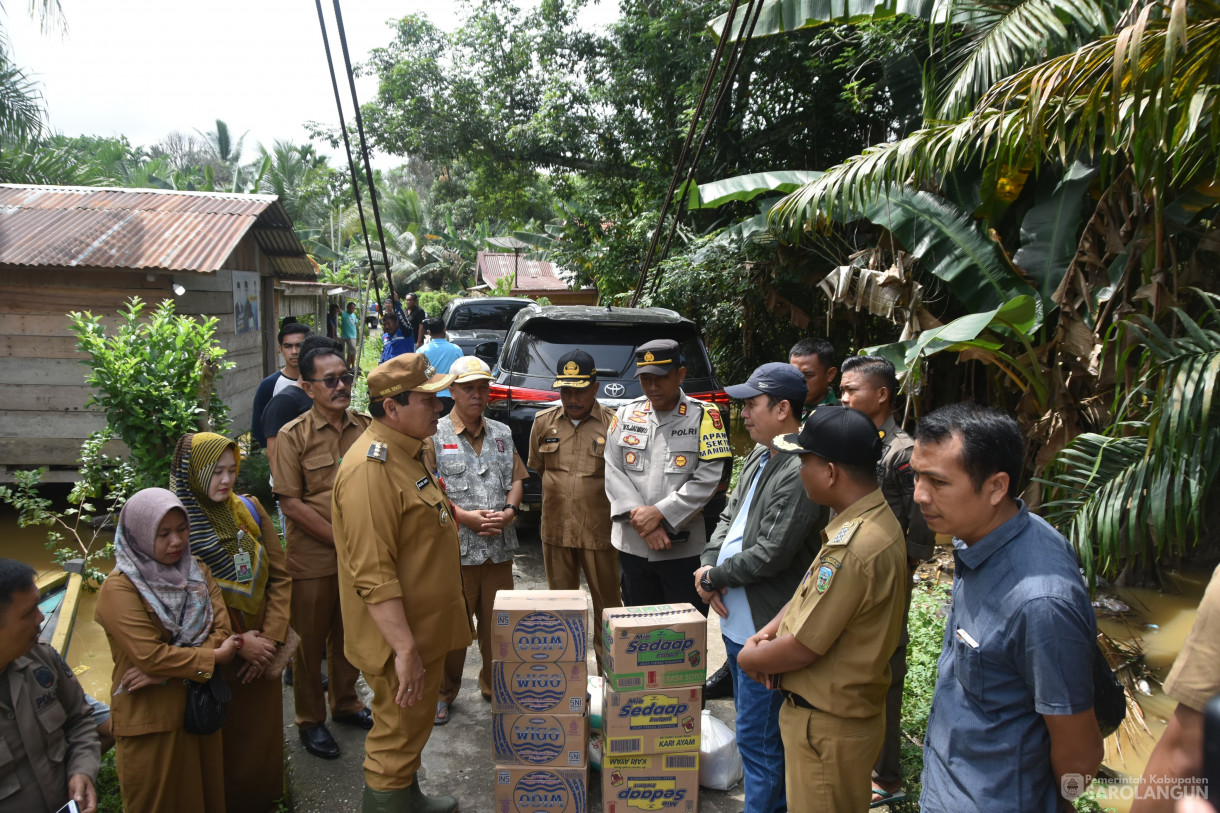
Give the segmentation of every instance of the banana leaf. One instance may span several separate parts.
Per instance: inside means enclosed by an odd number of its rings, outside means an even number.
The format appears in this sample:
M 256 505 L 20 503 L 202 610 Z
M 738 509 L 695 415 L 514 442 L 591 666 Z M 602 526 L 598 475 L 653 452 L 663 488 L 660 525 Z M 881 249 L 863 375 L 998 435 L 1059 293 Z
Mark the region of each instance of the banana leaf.
M 1082 201 L 1093 179 L 1099 172 L 1098 168 L 1077 161 L 1071 165 L 1060 181 L 1043 180 L 1043 188 L 1038 189 L 1038 202 L 1024 215 L 1020 230 L 1020 247 L 1013 256 L 1013 264 L 1021 268 L 1038 283 L 1044 307 L 1048 312 L 1055 307 L 1052 298 L 1076 253 L 1082 222 Z
M 768 192 L 789 193 L 820 176 L 821 172 L 811 171 L 786 170 L 754 173 L 732 177 L 703 184 L 692 183 L 686 191 L 687 209 L 715 208 L 733 201 L 748 201 Z
M 930 0 L 765 0 L 753 32 L 753 38 L 777 35 L 828 23 L 849 24 L 870 22 L 903 14 L 927 20 L 944 20 L 946 4 L 938 4 Z M 735 39 L 740 38 L 750 23 L 745 18 L 746 4 L 741 4 L 734 18 L 731 35 Z M 727 12 L 708 22 L 707 29 L 718 42 L 722 35 L 727 21 Z

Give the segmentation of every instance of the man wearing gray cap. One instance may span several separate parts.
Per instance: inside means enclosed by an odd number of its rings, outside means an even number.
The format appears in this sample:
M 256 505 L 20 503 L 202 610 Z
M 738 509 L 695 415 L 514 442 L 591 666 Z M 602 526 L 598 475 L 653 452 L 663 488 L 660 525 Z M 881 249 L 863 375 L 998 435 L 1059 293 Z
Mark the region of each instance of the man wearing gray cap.
M 883 744 L 885 696 L 891 679 L 889 660 L 898 642 L 905 603 L 906 556 L 904 534 L 876 483 L 876 468 L 883 447 L 872 420 L 859 411 L 839 406 L 820 406 L 805 423 L 799 435 L 778 436 L 773 445 L 778 452 L 801 455 L 801 480 L 810 499 L 832 509 L 836 515 L 822 533 L 823 545 L 787 606 L 746 642 L 738 656 L 738 666 L 760 684 L 780 689 L 784 698 L 779 717 L 784 748 L 787 803 L 790 810 L 864 810 L 869 806 L 871 793 L 870 772 Z
M 783 696 L 748 678 L 737 665 L 737 655 L 749 638 L 776 616 L 792 596 L 821 544 L 820 533 L 827 520 L 827 510 L 806 497 L 800 478 L 801 461 L 796 455 L 775 455 L 774 438 L 799 431 L 799 417 L 807 391 L 806 379 L 793 365 L 779 362 L 760 365 L 745 383 L 725 388 L 730 397 L 744 401 L 741 414 L 747 430 L 756 444 L 746 460 L 738 482 L 703 553 L 702 566 L 694 574 L 699 596 L 721 615 L 721 627 L 733 686 L 737 716 L 736 734 L 744 765 L 745 813 L 773 813 L 787 809 L 784 790 L 784 752 L 779 730 L 779 714 Z
M 707 537 L 700 511 L 713 496 L 732 453 L 718 407 L 689 398 L 681 389 L 686 370 L 677 341 L 663 339 L 640 344 L 635 353 L 636 371 L 644 396 L 619 408 L 611 425 L 606 450 L 606 490 L 612 523 L 611 542 L 620 553 L 623 603 L 628 606 L 686 602 L 706 611 L 691 580 Z

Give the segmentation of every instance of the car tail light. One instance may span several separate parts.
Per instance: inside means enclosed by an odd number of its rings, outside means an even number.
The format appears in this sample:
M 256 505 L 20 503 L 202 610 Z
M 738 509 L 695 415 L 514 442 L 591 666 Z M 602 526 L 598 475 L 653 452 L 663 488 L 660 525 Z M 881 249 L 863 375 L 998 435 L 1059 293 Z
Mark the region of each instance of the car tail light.
M 490 386 L 489 405 L 507 401 L 508 402 L 528 403 L 533 402 L 552 402 L 560 399 L 560 395 L 557 391 L 507 386 L 495 384 Z
M 688 393 L 689 397 L 720 406 L 729 406 L 731 401 L 729 395 L 723 390 L 716 390 L 716 391 L 697 393 Z

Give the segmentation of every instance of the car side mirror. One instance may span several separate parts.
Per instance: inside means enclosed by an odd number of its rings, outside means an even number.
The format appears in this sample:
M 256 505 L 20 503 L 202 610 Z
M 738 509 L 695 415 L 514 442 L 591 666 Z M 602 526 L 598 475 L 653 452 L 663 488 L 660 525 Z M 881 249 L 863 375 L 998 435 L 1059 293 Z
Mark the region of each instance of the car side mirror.
M 474 355 L 492 367 L 496 365 L 498 359 L 500 347 L 498 342 L 491 341 L 476 344 L 474 351 Z

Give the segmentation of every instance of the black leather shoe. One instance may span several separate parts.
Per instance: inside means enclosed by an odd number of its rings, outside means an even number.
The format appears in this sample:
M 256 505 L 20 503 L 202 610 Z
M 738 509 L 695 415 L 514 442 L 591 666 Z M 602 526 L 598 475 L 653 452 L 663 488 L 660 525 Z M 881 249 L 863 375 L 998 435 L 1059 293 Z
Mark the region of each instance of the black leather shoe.
M 366 731 L 370 730 L 373 726 L 373 721 L 370 708 L 365 707 L 359 712 L 352 714 L 337 716 L 332 716 L 332 721 L 336 723 L 360 728 Z
M 704 700 L 727 698 L 734 697 L 734 689 L 732 677 L 728 661 L 722 667 L 707 679 L 704 688 Z
M 340 755 L 340 747 L 324 724 L 299 730 L 299 737 L 306 750 L 315 756 L 326 759 L 337 759 Z

